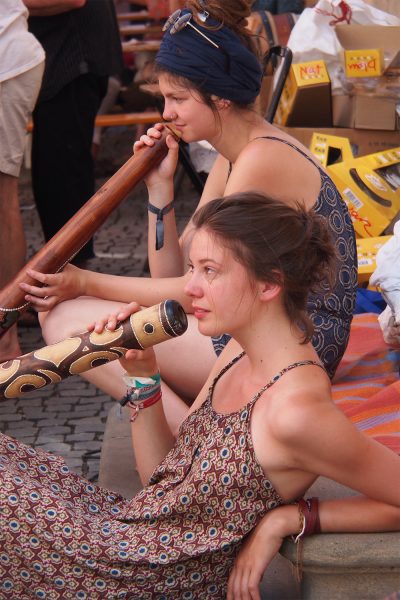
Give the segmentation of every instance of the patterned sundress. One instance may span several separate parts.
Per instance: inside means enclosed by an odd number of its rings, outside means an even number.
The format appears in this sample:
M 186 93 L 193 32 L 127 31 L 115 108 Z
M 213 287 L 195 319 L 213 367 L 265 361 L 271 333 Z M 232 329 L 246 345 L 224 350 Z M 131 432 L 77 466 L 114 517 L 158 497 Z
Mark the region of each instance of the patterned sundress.
M 62 458 L 29 447 L 0 433 L 0 599 L 93 600 L 101 599 L 170 600 L 208 600 L 225 598 L 228 577 L 242 540 L 267 512 L 283 502 L 256 459 L 250 432 L 251 413 L 257 398 L 288 370 L 302 365 L 317 364 L 312 361 L 294 363 L 279 373 L 241 409 L 229 414 L 219 414 L 212 407 L 213 390 L 217 381 L 244 354 L 241 354 L 222 370 L 213 382 L 206 400 L 182 425 L 175 445 L 155 471 L 149 484 L 130 501 L 93 484 L 69 470 Z
M 348 209 L 339 192 L 327 173 L 304 152 L 295 145 L 286 140 L 276 137 L 264 136 L 260 139 L 267 139 L 276 141 L 286 144 L 302 155 L 319 170 L 321 181 L 321 188 L 317 199 L 313 207 L 315 213 L 324 217 L 331 233 L 338 260 L 338 266 L 333 278 L 332 289 L 326 284 L 322 292 L 310 293 L 308 300 L 308 313 L 315 327 L 312 343 L 331 378 L 332 378 L 348 344 L 351 323 L 354 310 L 357 287 L 357 254 L 354 230 Z M 218 356 L 231 337 L 225 334 L 217 338 L 213 338 L 214 350 Z

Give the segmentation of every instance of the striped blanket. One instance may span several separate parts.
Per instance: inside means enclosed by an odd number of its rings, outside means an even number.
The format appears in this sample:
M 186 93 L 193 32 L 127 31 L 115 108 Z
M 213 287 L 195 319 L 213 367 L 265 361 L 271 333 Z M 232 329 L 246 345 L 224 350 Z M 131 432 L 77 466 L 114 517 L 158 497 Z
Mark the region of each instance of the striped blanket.
M 336 373 L 333 383 L 333 399 L 336 404 L 350 419 L 358 428 L 400 454 L 400 378 L 399 374 L 400 358 L 400 351 L 389 350 L 383 339 L 376 314 L 368 313 L 355 315 L 352 325 L 349 345 Z

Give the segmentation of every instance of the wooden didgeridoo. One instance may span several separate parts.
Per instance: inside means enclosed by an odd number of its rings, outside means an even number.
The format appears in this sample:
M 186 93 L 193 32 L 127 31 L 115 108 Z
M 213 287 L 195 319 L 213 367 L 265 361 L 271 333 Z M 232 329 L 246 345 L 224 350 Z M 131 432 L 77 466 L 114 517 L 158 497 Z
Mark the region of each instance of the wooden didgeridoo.
M 11 282 L 0 291 L 0 338 L 18 319 L 30 303 L 25 301 L 25 292 L 18 286 L 22 282 L 38 286 L 42 285 L 27 275 L 26 269 L 31 268 L 43 273 L 55 273 L 61 270 L 89 240 L 111 213 L 115 209 L 138 182 L 167 155 L 168 149 L 165 141 L 168 134 L 176 135 L 169 126 L 164 128 L 161 138 L 155 141 L 154 146 L 143 148 L 129 159 L 81 208 L 34 256 L 14 278 Z
M 85 332 L 0 364 L 0 399 L 16 398 L 27 392 L 40 388 L 52 383 L 56 383 L 69 376 L 81 373 L 124 356 L 128 349 L 144 349 L 182 334 L 186 331 L 188 323 L 186 314 L 180 304 L 174 300 L 166 300 L 159 304 L 132 314 L 129 318 L 119 323 L 115 331 L 105 330 L 101 333 Z

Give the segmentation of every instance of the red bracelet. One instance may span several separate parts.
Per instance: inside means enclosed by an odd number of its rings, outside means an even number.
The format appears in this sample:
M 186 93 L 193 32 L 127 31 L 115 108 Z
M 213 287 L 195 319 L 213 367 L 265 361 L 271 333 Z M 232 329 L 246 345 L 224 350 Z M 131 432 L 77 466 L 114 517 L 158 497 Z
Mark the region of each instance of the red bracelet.
M 162 396 L 161 390 L 154 395 L 142 402 L 133 402 L 129 401 L 127 404 L 133 411 L 130 418 L 131 423 L 135 421 L 138 415 L 140 410 L 147 408 L 151 406 L 161 400 Z
M 305 519 L 305 526 L 303 534 L 305 536 L 314 535 L 312 534 L 320 533 L 321 531 L 319 516 L 319 501 L 317 497 L 313 497 L 306 500 L 302 499 L 298 500 L 298 504 L 301 511 Z

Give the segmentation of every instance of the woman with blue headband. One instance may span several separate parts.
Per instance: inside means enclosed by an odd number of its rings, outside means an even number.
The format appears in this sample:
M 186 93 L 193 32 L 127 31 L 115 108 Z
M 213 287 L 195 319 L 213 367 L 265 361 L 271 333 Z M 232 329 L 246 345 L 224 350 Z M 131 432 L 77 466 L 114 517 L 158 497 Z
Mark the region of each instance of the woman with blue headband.
M 263 75 L 259 60 L 253 50 L 253 39 L 246 27 L 251 1 L 235 0 L 228 3 L 221 0 L 188 0 L 186 9 L 174 13 L 167 22 L 164 36 L 156 59 L 160 89 L 165 99 L 164 118 L 178 130 L 186 143 L 206 139 L 219 153 L 205 185 L 199 207 L 216 197 L 238 192 L 254 190 L 270 194 L 291 206 L 301 201 L 307 210 L 312 208 L 326 219 L 334 238 L 337 264 L 331 287 L 327 282 L 323 293 L 309 293 L 308 309 L 315 326 L 313 344 L 329 374 L 333 375 L 347 345 L 354 304 L 357 278 L 355 241 L 351 220 L 344 202 L 327 174 L 304 147 L 295 140 L 266 121 L 254 108 L 260 89 Z M 24 285 L 28 300 L 39 310 L 48 310 L 61 301 L 80 296 L 94 296 L 60 304 L 43 319 L 43 330 L 46 341 L 53 342 L 86 324 L 98 315 L 115 311 L 117 302 L 136 301 L 146 307 L 168 297 L 181 301 L 190 313 L 192 309 L 183 295 L 186 269 L 185 248 L 191 228 L 190 222 L 180 240 L 176 231 L 173 201 L 173 179 L 178 153 L 178 143 L 168 136 L 169 155 L 146 179 L 149 195 L 149 260 L 152 279 L 119 277 L 89 272 L 70 266 L 60 274 L 46 276 L 31 272 L 46 288 Z M 163 380 L 181 397 L 193 399 L 201 388 L 216 358 L 228 342 L 228 336 L 210 340 L 200 338 L 192 319 L 187 335 L 157 349 Z M 116 365 L 106 365 L 87 375 L 91 381 L 117 399 L 124 392 L 121 374 Z M 164 126 L 159 124 L 149 130 L 134 147 L 137 152 L 145 144 L 152 145 Z M 225 352 L 229 355 L 237 353 L 235 343 L 231 342 Z M 178 422 L 186 410 L 174 410 L 173 418 Z

